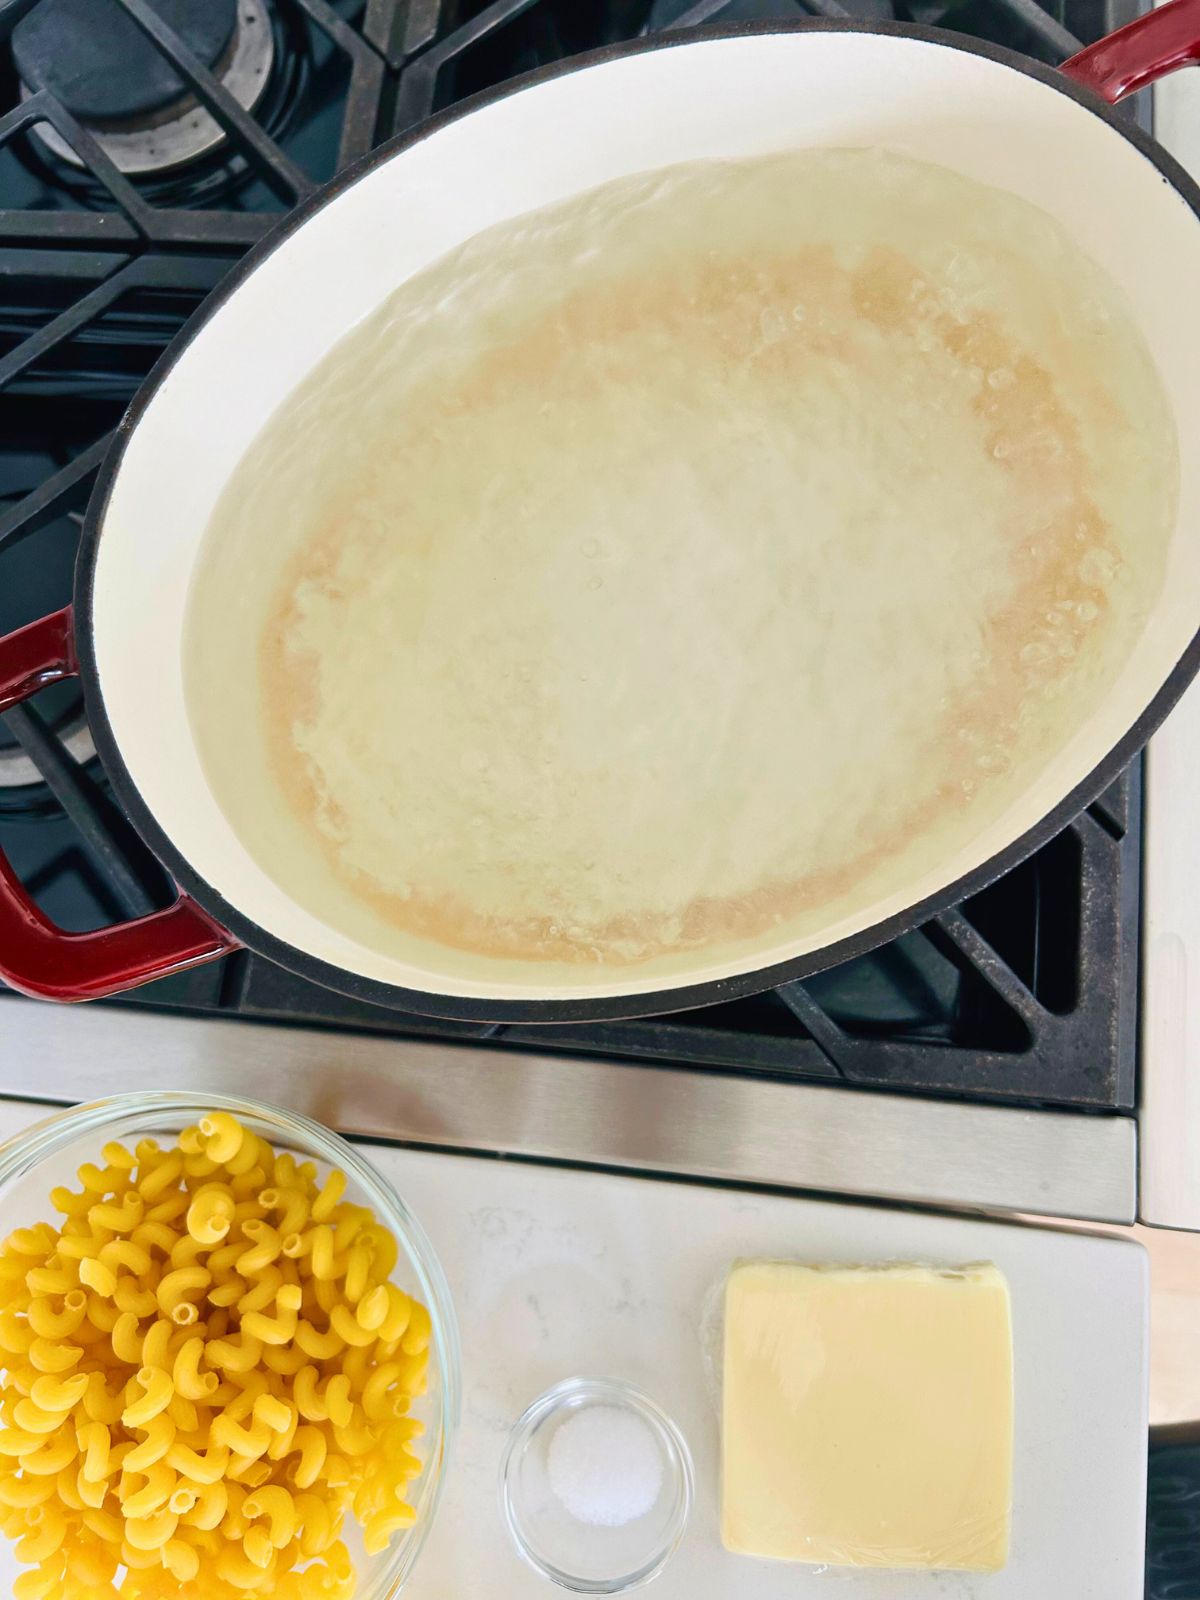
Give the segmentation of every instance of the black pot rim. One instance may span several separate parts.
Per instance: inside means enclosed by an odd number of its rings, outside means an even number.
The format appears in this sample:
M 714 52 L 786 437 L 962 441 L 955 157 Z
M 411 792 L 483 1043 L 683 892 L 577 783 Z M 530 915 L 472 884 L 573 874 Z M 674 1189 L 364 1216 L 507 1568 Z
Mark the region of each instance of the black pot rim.
M 129 440 L 150 402 L 194 338 L 256 268 L 313 215 L 369 171 L 476 110 L 544 81 L 622 57 L 716 40 L 766 34 L 837 33 L 894 36 L 981 56 L 1052 87 L 1106 122 L 1139 151 L 1200 219 L 1200 185 L 1160 146 L 1098 95 L 1054 69 L 1000 46 L 929 27 L 899 23 L 805 18 L 787 22 L 750 23 L 682 30 L 627 41 L 553 63 L 460 102 L 352 164 L 280 222 L 221 281 L 162 354 L 119 424 L 90 498 L 76 564 L 74 606 L 77 652 L 87 714 L 97 749 L 115 793 L 137 829 L 183 890 L 245 947 L 305 979 L 364 1002 L 429 1016 L 482 1023 L 554 1023 L 632 1018 L 708 1006 L 778 987 L 862 954 L 905 933 L 984 888 L 1050 840 L 1116 778 L 1167 715 L 1200 667 L 1200 626 L 1154 698 L 1092 771 L 1048 814 L 982 864 L 921 901 L 850 936 L 788 960 L 716 980 L 672 985 L 644 993 L 545 1000 L 502 1000 L 444 995 L 369 979 L 312 956 L 255 923 L 198 874 L 148 806 L 125 763 L 108 716 L 96 661 L 92 606 L 97 558 L 106 508 Z

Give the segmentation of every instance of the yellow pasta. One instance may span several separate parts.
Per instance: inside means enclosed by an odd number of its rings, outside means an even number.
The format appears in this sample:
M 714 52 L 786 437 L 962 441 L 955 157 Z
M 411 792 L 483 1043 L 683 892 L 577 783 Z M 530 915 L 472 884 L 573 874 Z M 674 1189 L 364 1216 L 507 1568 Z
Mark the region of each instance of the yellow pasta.
M 385 1548 L 396 1533 L 412 1525 L 416 1515 L 411 1507 L 405 1504 L 398 1504 L 388 1510 L 379 1512 L 367 1519 L 364 1530 L 364 1543 L 368 1553 L 377 1553 Z
M 78 1451 L 74 1439 L 61 1432 L 53 1437 L 40 1443 L 37 1448 L 21 1457 L 21 1467 L 25 1474 L 54 1476 L 76 1458 Z
M 77 1442 L 84 1457 L 81 1473 L 85 1481 L 98 1482 L 106 1479 L 111 1469 L 109 1463 L 110 1458 L 111 1440 L 108 1428 L 101 1423 L 89 1421 L 77 1427 Z
M 125 1541 L 135 1549 L 144 1551 L 159 1550 L 172 1538 L 178 1525 L 178 1516 L 166 1508 L 144 1517 L 125 1517 Z
M 90 1206 L 87 1212 L 88 1221 L 94 1229 L 109 1229 L 115 1233 L 131 1233 L 142 1222 L 145 1206 L 143 1199 L 137 1193 L 130 1191 L 124 1194 L 119 1205 L 114 1202 L 98 1202 Z
M 221 1184 L 205 1184 L 198 1189 L 191 1200 L 186 1213 L 188 1235 L 197 1241 L 209 1245 L 217 1244 L 226 1237 L 232 1222 L 234 1209 L 233 1196 Z
M 36 1565 L 44 1562 L 61 1548 L 67 1533 L 67 1522 L 63 1511 L 51 1501 L 23 1512 L 27 1530 L 18 1542 L 16 1552 L 20 1561 Z
M 269 1428 L 263 1423 L 252 1422 L 248 1425 L 240 1424 L 226 1413 L 222 1413 L 213 1422 L 211 1435 L 214 1442 L 228 1447 L 233 1454 L 255 1460 L 266 1452 L 271 1436 Z
M 19 1355 L 31 1352 L 35 1343 L 45 1348 L 50 1347 L 50 1341 L 39 1338 L 29 1324 L 20 1320 L 18 1312 L 11 1307 L 5 1307 L 0 1314 L 0 1350 L 6 1354 Z
M 274 1433 L 281 1435 L 287 1434 L 294 1425 L 296 1414 L 293 1407 L 276 1395 L 268 1394 L 260 1394 L 254 1401 L 252 1414 L 256 1423 L 264 1425 Z
M 211 1282 L 211 1275 L 206 1268 L 191 1264 L 169 1272 L 161 1279 L 155 1292 L 155 1297 L 158 1307 L 164 1314 L 173 1318 L 187 1297 L 196 1295 L 206 1289 Z
M 200 1567 L 200 1555 L 194 1546 L 183 1539 L 171 1538 L 162 1546 L 162 1560 L 164 1568 L 174 1577 L 182 1582 L 189 1582 L 196 1577 Z
M 219 1380 L 213 1371 L 200 1372 L 200 1361 L 205 1349 L 205 1341 L 199 1337 L 190 1337 L 182 1344 L 175 1356 L 172 1371 L 176 1394 L 193 1401 L 203 1401 L 209 1399 L 218 1386 Z
M 18 1429 L 31 1434 L 45 1435 L 56 1431 L 62 1419 L 57 1415 L 43 1411 L 29 1398 L 22 1398 L 13 1407 L 12 1418 Z
M 244 1236 L 254 1242 L 237 1260 L 236 1269 L 239 1275 L 245 1279 L 255 1276 L 276 1259 L 280 1252 L 280 1240 L 276 1230 L 264 1221 L 251 1218 L 243 1222 L 242 1229 Z
M 75 1286 L 71 1276 L 64 1268 L 53 1269 L 42 1267 L 29 1270 L 25 1275 L 25 1282 L 31 1294 L 38 1295 L 67 1295 Z
M 299 1453 L 299 1460 L 291 1470 L 290 1477 L 297 1489 L 308 1489 L 317 1481 L 328 1452 L 328 1446 L 325 1434 L 316 1426 L 306 1423 L 297 1428 L 292 1438 L 292 1449 Z
M 4 1475 L 0 1480 L 0 1504 L 8 1507 L 26 1509 L 34 1505 L 41 1504 L 55 1493 L 55 1484 L 43 1479 L 23 1479 Z
M 80 1261 L 79 1270 L 79 1278 L 81 1283 L 94 1290 L 102 1297 L 111 1298 L 115 1293 L 117 1278 L 115 1272 L 98 1258 L 85 1258 Z
M 344 1347 L 344 1343 L 333 1328 L 320 1332 L 306 1319 L 301 1319 L 298 1324 L 294 1338 L 297 1347 L 314 1360 L 328 1360 L 335 1356 Z
M 57 1413 L 70 1411 L 78 1404 L 88 1386 L 88 1375 L 77 1374 L 70 1377 L 59 1377 L 51 1375 L 44 1375 L 37 1378 L 32 1386 L 31 1395 L 32 1402 L 46 1412 Z
M 389 1308 L 379 1331 L 381 1340 L 388 1342 L 401 1338 L 406 1330 L 412 1313 L 413 1302 L 394 1285 L 385 1282 L 384 1287 L 388 1297 Z
M 166 1506 L 176 1486 L 176 1477 L 167 1466 L 158 1463 L 148 1464 L 140 1475 L 145 1477 L 145 1483 L 120 1495 L 122 1510 L 126 1518 L 141 1519 L 152 1515 Z
M 168 1406 L 174 1392 L 173 1383 L 170 1374 L 157 1367 L 141 1367 L 136 1374 L 134 1381 L 144 1392 L 127 1405 L 122 1415 L 122 1422 L 128 1428 L 144 1427 Z
M 32 1228 L 17 1228 L 10 1233 L 4 1242 L 4 1253 L 10 1257 L 24 1257 L 41 1258 L 56 1245 L 56 1235 L 48 1224 L 40 1223 Z
M 139 1429 L 145 1436 L 129 1452 L 123 1463 L 126 1470 L 142 1471 L 163 1459 L 174 1442 L 176 1433 L 176 1425 L 166 1414 L 160 1414 L 153 1417 Z
M 284 1487 L 276 1485 L 268 1485 L 258 1489 L 243 1502 L 242 1509 L 243 1516 L 251 1520 L 260 1517 L 268 1518 L 270 1543 L 277 1549 L 285 1547 L 294 1536 L 298 1526 L 298 1517 L 293 1497 Z
M 229 1462 L 229 1448 L 211 1444 L 203 1454 L 190 1445 L 177 1439 L 168 1449 L 165 1457 L 166 1463 L 195 1484 L 203 1486 L 219 1482 L 227 1470 Z
M 242 1279 L 234 1272 L 227 1281 L 237 1285 L 239 1291 L 234 1301 L 222 1296 L 225 1304 L 234 1303 L 243 1319 L 248 1312 L 262 1310 L 270 1306 L 284 1283 L 283 1272 L 278 1266 L 270 1265 L 255 1275 L 253 1286 L 246 1289 Z
M 109 1492 L 109 1486 L 105 1480 L 89 1480 L 85 1477 L 81 1468 L 76 1474 L 75 1483 L 76 1492 L 85 1507 L 91 1509 L 102 1508 Z
M 141 1282 L 130 1276 L 118 1278 L 114 1295 L 115 1303 L 121 1312 L 130 1312 L 138 1319 L 153 1315 L 158 1308 L 155 1291 L 141 1286 Z
M 172 1366 L 171 1353 L 171 1343 L 177 1332 L 173 1324 L 161 1319 L 155 1322 L 145 1334 L 142 1341 L 142 1363 L 144 1367 L 170 1370 Z
M 297 1333 L 297 1314 L 301 1299 L 301 1290 L 295 1285 L 283 1285 L 276 1298 L 276 1314 L 272 1316 L 256 1311 L 246 1312 L 242 1318 L 242 1328 L 246 1334 L 268 1345 L 281 1345 L 289 1343 Z
M 89 1386 L 83 1397 L 82 1408 L 87 1418 L 109 1425 L 118 1422 L 124 1407 L 123 1390 L 110 1394 L 106 1385 L 105 1376 L 100 1372 L 91 1372 L 89 1376 Z
M 63 1295 L 57 1307 L 51 1298 L 44 1296 L 34 1297 L 29 1303 L 27 1310 L 28 1325 L 37 1337 L 50 1340 L 68 1339 L 77 1332 L 83 1322 L 88 1298 L 81 1289 L 74 1289 Z
M 314 1163 L 274 1150 L 222 1110 L 183 1131 L 171 1149 L 143 1139 L 132 1150 L 113 1140 L 78 1173 L 78 1188 L 52 1190 L 50 1203 L 63 1221 L 14 1230 L 0 1246 L 0 1525 L 29 1567 L 13 1586 L 14 1600 L 348 1600 L 357 1578 L 341 1535 L 348 1514 L 360 1521 L 367 1550 L 379 1551 L 414 1522 L 407 1487 L 422 1469 L 412 1446 L 422 1427 L 407 1411 L 425 1387 L 431 1326 L 426 1309 L 389 1281 L 399 1253 L 393 1238 L 368 1209 L 347 1200 L 345 1175 L 335 1170 L 319 1182 Z
M 237 1154 L 245 1139 L 245 1131 L 235 1117 L 226 1112 L 216 1111 L 200 1119 L 199 1130 L 203 1142 L 201 1147 L 210 1158 L 219 1163 L 227 1163 Z
M 308 1362 L 308 1356 L 294 1344 L 283 1346 L 264 1345 L 262 1360 L 264 1367 L 281 1376 L 295 1376 Z
M 315 1222 L 324 1222 L 330 1218 L 335 1207 L 345 1191 L 346 1185 L 345 1174 L 338 1170 L 333 1170 L 311 1204 L 310 1213 Z
M 224 1480 L 198 1486 L 196 1490 L 196 1503 L 194 1509 L 183 1518 L 189 1527 L 202 1531 L 213 1531 L 223 1522 L 228 1506 L 228 1488 Z

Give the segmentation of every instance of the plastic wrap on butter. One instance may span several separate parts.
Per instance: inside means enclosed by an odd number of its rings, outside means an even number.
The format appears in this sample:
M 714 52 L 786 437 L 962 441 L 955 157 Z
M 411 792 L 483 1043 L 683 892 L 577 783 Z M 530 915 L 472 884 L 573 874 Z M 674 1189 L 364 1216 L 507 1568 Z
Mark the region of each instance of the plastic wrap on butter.
M 726 1548 L 745 1555 L 846 1566 L 996 1570 L 1007 1560 L 1011 1503 L 1013 1394 L 1011 1322 L 1007 1282 L 993 1265 L 978 1264 L 952 1269 L 920 1265 L 840 1266 L 763 1261 L 736 1264 L 726 1286 L 723 1392 L 722 1531 Z

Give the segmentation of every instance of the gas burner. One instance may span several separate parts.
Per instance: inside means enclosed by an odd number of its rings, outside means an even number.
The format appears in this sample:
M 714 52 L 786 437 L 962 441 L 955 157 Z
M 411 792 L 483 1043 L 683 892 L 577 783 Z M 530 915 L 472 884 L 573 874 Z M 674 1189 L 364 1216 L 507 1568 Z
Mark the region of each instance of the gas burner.
M 43 0 L 13 31 L 12 48 L 24 99 L 44 89 L 52 92 L 91 134 L 122 173 L 144 176 L 166 172 L 190 162 L 223 143 L 227 135 L 215 118 L 197 101 L 171 63 L 114 0 Z M 268 0 L 149 0 L 163 20 L 247 111 L 253 109 L 266 90 L 275 54 Z M 51 153 L 75 168 L 85 164 L 68 142 L 48 123 L 38 122 L 31 131 Z

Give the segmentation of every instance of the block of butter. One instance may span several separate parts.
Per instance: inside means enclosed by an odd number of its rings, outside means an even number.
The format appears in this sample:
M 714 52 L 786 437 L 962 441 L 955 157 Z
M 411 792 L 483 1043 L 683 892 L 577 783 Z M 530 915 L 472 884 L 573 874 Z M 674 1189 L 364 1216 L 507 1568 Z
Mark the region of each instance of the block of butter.
M 914 1265 L 861 1266 L 813 1265 L 763 1261 L 736 1264 L 726 1288 L 723 1392 L 722 1531 L 726 1548 L 746 1555 L 846 1566 L 996 1570 L 1007 1560 L 1011 1499 L 1013 1403 L 1010 1306 L 1006 1280 L 992 1264 L 949 1269 Z

